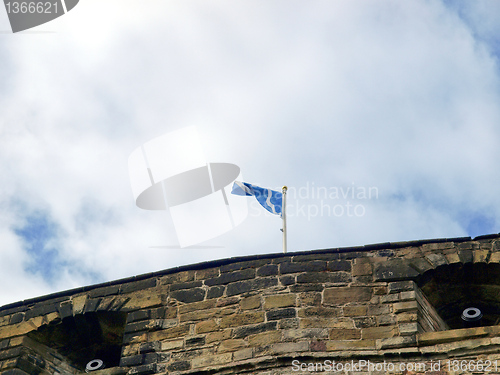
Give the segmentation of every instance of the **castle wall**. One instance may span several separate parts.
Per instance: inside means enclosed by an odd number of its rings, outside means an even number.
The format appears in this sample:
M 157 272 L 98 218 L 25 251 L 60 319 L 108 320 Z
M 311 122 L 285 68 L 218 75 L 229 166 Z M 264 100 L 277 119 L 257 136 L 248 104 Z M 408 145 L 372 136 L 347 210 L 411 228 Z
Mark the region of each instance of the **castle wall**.
M 87 362 L 106 355 L 105 368 L 95 371 L 95 375 L 116 374 L 144 375 L 151 374 L 282 374 L 333 372 L 331 366 L 337 365 L 340 373 L 401 373 L 401 363 L 415 373 L 461 373 L 484 372 L 497 372 L 496 363 L 500 356 L 500 325 L 450 329 L 447 322 L 455 322 L 454 317 L 442 317 L 451 296 L 441 297 L 442 292 L 434 281 L 450 268 L 458 276 L 478 269 L 477 274 L 489 274 L 477 282 L 477 293 L 492 310 L 488 312 L 489 319 L 495 318 L 497 302 L 495 298 L 497 266 L 500 260 L 500 237 L 494 236 L 378 244 L 363 247 L 268 255 L 214 261 L 72 290 L 0 307 L 0 372 L 5 375 L 76 374 L 83 373 Z M 457 293 L 456 304 L 463 303 Z

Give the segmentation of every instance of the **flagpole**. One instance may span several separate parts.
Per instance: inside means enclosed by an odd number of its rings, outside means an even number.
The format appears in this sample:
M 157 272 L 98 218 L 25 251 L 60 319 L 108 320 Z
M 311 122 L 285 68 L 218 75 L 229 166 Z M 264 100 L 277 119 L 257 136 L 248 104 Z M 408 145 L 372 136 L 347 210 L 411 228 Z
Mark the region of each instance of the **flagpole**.
M 282 212 L 283 226 L 282 230 L 283 234 L 283 253 L 287 253 L 287 242 L 286 223 L 286 198 L 287 186 L 283 186 L 282 189 L 283 198 L 282 203 Z

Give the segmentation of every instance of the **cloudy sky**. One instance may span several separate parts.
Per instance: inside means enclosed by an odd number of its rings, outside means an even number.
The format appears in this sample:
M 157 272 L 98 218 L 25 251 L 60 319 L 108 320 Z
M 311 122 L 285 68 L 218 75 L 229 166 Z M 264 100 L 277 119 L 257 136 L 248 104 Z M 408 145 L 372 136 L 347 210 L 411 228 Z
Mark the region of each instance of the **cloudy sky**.
M 170 211 L 146 211 L 135 206 L 128 169 L 129 155 L 141 145 L 164 134 L 191 126 L 197 128 L 207 161 L 232 163 L 240 167 L 245 182 L 276 189 L 288 185 L 288 252 L 420 239 L 482 235 L 500 232 L 500 176 L 498 171 L 500 130 L 500 1 L 367 1 L 243 0 L 239 1 L 133 0 L 82 0 L 73 10 L 56 20 L 24 32 L 12 34 L 6 12 L 0 10 L 0 274 L 0 305 L 76 287 L 208 260 L 247 255 L 281 252 L 281 218 L 266 213 L 248 196 L 248 217 L 238 227 L 192 248 L 180 248 Z

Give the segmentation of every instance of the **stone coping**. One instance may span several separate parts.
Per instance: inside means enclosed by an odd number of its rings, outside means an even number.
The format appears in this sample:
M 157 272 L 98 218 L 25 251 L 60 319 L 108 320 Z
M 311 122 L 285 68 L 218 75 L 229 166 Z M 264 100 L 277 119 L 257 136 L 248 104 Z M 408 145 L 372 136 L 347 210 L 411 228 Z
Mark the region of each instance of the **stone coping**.
M 185 271 L 205 269 L 240 262 L 244 262 L 256 260 L 305 255 L 332 253 L 365 252 L 388 249 L 395 249 L 420 246 L 425 244 L 450 242 L 457 243 L 476 241 L 500 238 L 500 233 L 477 236 L 473 238 L 469 237 L 443 238 L 416 240 L 397 242 L 388 242 L 349 247 L 300 251 L 285 253 L 275 253 L 233 257 L 180 266 L 164 270 L 139 275 L 96 284 L 70 289 L 12 303 L 6 305 L 0 306 L 0 311 L 28 305 L 35 303 L 58 298 L 65 297 L 99 288 L 137 281 L 146 279 Z

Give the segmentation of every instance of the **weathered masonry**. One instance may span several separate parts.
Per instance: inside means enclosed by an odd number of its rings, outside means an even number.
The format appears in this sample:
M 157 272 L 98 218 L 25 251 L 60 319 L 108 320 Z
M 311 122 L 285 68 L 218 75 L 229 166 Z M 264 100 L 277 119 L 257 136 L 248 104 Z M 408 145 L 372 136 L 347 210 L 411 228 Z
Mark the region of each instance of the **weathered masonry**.
M 11 304 L 0 308 L 0 372 L 5 375 L 72 374 L 92 372 L 96 375 L 119 374 L 141 375 L 154 374 L 289 374 L 321 372 L 354 373 L 500 373 L 500 253 L 500 235 L 378 244 L 361 247 L 254 256 L 212 261 L 81 288 Z

